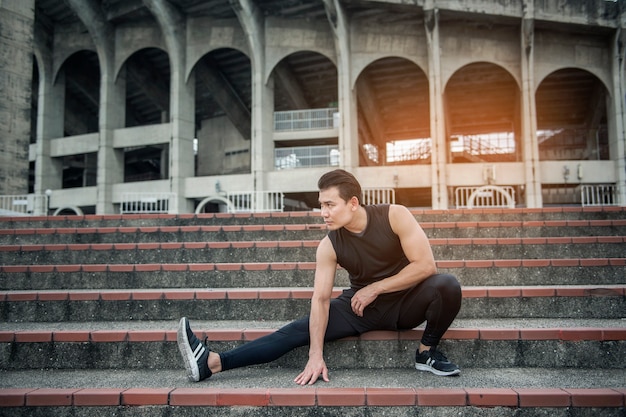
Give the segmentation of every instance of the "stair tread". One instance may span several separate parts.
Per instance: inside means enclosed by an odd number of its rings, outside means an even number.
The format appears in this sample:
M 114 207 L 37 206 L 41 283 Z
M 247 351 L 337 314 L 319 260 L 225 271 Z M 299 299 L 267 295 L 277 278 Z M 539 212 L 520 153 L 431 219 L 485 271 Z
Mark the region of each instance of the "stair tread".
M 462 389 L 503 387 L 512 388 L 626 388 L 626 369 L 589 369 L 561 368 L 557 369 L 535 368 L 462 368 L 460 377 L 439 377 L 426 372 L 419 372 L 411 368 L 405 369 L 376 369 L 375 374 L 369 369 L 330 369 L 330 383 L 318 382 L 314 388 L 457 388 Z M 209 380 L 198 383 L 188 382 L 181 360 L 180 370 L 107 370 L 44 370 L 0 371 L 0 389 L 37 387 L 38 388 L 184 388 L 247 389 L 298 388 L 292 381 L 301 370 L 296 368 L 279 368 L 251 367 L 233 370 L 215 375 Z M 464 358 L 450 358 L 462 362 Z
M 537 329 L 560 328 L 576 329 L 591 328 L 604 328 L 617 329 L 626 328 L 626 317 L 615 319 L 581 319 L 559 318 L 529 318 L 507 319 L 456 319 L 449 329 Z M 49 332 L 62 331 L 101 331 L 105 330 L 132 331 L 176 331 L 179 320 L 158 320 L 156 321 L 103 321 L 81 322 L 2 322 L 2 332 L 37 331 Z M 217 329 L 231 331 L 240 331 L 244 329 L 277 329 L 290 321 L 266 321 L 222 320 L 217 321 L 195 320 L 191 319 L 191 324 L 195 332 Z

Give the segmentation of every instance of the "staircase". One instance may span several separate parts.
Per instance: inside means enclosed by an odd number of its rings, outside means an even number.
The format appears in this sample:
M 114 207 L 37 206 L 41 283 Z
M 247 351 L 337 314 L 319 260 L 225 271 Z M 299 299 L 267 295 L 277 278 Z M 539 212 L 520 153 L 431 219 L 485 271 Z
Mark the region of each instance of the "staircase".
M 208 337 L 212 350 L 222 351 L 255 339 L 308 312 L 313 280 L 315 247 L 326 232 L 316 213 L 88 216 L 0 218 L 0 416 L 121 415 L 125 416 L 356 415 L 469 415 L 492 416 L 545 415 L 575 416 L 626 415 L 626 208 L 579 208 L 412 211 L 430 238 L 439 270 L 457 275 L 463 287 L 463 304 L 459 315 L 439 347 L 463 369 L 460 377 L 440 377 L 413 370 L 414 353 L 422 328 L 404 332 L 377 331 L 327 344 L 324 355 L 331 372 L 331 382 L 302 388 L 291 382 L 307 361 L 307 348 L 298 349 L 270 364 L 229 371 L 197 384 L 188 383 L 175 341 L 179 317 L 188 316 L 197 335 Z M 337 293 L 349 283 L 346 272 L 337 272 Z

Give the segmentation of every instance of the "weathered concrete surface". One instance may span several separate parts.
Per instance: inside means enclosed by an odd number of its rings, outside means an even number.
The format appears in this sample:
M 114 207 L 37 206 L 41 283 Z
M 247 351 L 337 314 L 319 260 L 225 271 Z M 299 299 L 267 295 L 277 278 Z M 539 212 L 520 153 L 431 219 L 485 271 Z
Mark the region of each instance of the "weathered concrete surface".
M 29 164 L 28 149 L 31 132 L 31 84 L 33 72 L 34 14 L 34 0 L 24 0 L 22 1 L 6 1 L 0 2 L 0 70 L 0 89 L 1 93 L 0 104 L 0 195 L 23 194 L 28 193 Z

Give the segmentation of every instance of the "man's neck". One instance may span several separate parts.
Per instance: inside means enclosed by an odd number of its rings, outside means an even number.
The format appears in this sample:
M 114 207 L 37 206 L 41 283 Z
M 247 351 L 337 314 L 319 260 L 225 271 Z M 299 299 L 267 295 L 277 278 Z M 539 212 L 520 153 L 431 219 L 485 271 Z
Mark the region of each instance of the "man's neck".
M 358 234 L 363 232 L 367 226 L 368 219 L 366 209 L 362 206 L 358 206 L 357 210 L 354 215 L 352 221 L 348 224 L 344 226 L 345 229 L 354 234 Z

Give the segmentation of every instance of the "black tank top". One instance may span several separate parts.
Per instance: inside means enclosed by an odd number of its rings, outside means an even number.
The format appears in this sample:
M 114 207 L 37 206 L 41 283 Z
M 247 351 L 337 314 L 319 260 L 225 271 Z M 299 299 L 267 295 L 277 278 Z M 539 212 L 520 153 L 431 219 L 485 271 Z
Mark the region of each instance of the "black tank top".
M 372 283 L 396 274 L 409 263 L 402 249 L 399 238 L 393 231 L 389 222 L 389 205 L 365 205 L 367 216 L 367 224 L 364 230 L 359 235 L 342 228 L 330 231 L 328 235 L 336 254 L 338 263 L 349 273 L 351 286 L 355 291 Z

